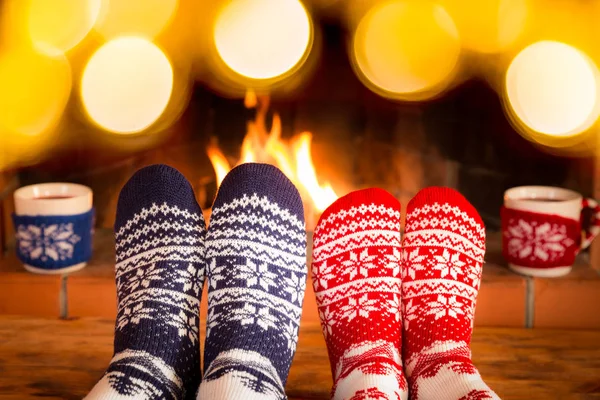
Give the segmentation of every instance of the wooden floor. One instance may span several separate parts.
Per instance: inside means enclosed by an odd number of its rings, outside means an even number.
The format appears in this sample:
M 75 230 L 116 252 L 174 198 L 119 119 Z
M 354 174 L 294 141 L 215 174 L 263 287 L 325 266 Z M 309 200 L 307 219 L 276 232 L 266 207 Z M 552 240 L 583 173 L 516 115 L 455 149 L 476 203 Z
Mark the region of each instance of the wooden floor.
M 65 321 L 8 317 L 0 317 L 0 400 L 49 399 L 80 399 L 92 387 L 102 374 L 111 356 L 114 322 L 106 320 L 90 319 Z M 600 332 L 478 328 L 475 334 L 472 347 L 476 364 L 489 385 L 504 399 L 600 399 Z M 331 379 L 324 341 L 318 326 L 306 326 L 301 329 L 299 345 L 287 386 L 289 399 L 327 399 L 331 384 Z

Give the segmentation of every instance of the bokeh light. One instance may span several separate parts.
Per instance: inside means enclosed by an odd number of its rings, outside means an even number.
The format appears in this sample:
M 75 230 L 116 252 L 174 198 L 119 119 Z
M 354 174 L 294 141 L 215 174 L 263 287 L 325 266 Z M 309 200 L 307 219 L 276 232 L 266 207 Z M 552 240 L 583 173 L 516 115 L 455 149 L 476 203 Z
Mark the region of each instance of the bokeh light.
M 33 136 L 41 134 L 52 129 L 60 120 L 69 98 L 71 89 L 71 68 L 65 56 L 47 57 L 30 49 L 20 48 L 13 51 L 0 53 L 0 131 L 2 135 L 11 135 L 16 134 L 28 136 Z
M 88 33 L 94 25 L 100 12 L 102 0 L 29 0 L 24 3 L 27 4 L 27 25 L 29 34 L 33 43 L 39 50 L 51 54 L 65 52 L 76 46 Z
M 104 129 L 117 133 L 137 133 L 149 127 L 161 116 L 170 100 L 173 87 L 173 71 L 169 60 L 159 48 L 145 39 L 136 37 L 124 37 L 114 39 L 103 46 L 91 57 L 84 70 L 81 86 L 81 95 L 84 106 L 91 119 Z
M 107 39 L 114 38 L 118 36 L 126 36 L 130 35 L 141 36 L 152 39 L 161 33 L 170 23 L 173 19 L 178 9 L 178 0 L 103 0 L 103 5 L 102 12 L 95 29 Z
M 227 66 L 236 73 L 244 77 L 252 79 L 271 79 L 282 76 L 299 67 L 306 57 L 312 42 L 312 24 L 308 14 L 302 3 L 297 0 L 233 0 L 222 9 L 216 20 L 214 30 L 214 38 L 216 49 L 220 57 Z
M 530 0 L 486 0 L 482 1 L 462 0 L 439 0 L 453 18 L 460 33 L 461 42 L 464 47 L 482 53 L 496 53 L 506 50 L 516 43 L 518 39 L 522 36 L 526 29 L 531 7 Z
M 450 15 L 439 5 L 426 1 L 389 1 L 378 5 L 368 12 L 360 22 L 354 36 L 352 47 L 356 71 L 370 88 L 383 96 L 408 100 L 419 100 L 436 95 L 447 86 L 456 68 L 460 53 L 460 44 L 458 32 Z
M 583 53 L 572 46 L 556 41 L 540 41 L 527 47 L 516 56 L 509 67 L 506 76 L 506 91 L 511 109 L 521 122 L 534 131 L 548 135 L 565 137 L 577 134 L 589 128 L 598 117 L 598 70 L 591 60 Z

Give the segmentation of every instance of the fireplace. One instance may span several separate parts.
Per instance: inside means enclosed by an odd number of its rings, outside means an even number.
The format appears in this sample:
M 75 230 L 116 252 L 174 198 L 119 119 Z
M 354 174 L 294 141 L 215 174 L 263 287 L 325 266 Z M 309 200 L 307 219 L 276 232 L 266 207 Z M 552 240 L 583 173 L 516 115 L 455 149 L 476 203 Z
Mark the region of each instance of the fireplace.
M 294 180 L 304 198 L 307 232 L 313 231 L 321 211 L 337 197 L 361 188 L 381 187 L 400 200 L 403 208 L 420 189 L 429 186 L 448 186 L 458 189 L 478 210 L 486 225 L 490 242 L 477 323 L 485 325 L 554 327 L 566 320 L 569 327 L 600 327 L 598 313 L 571 314 L 569 304 L 585 302 L 596 305 L 600 290 L 600 278 L 583 254 L 582 268 L 566 279 L 550 283 L 509 273 L 499 252 L 500 209 L 505 189 L 520 185 L 553 185 L 572 189 L 586 196 L 598 195 L 598 163 L 591 150 L 579 153 L 560 151 L 528 140 L 514 127 L 496 79 L 507 63 L 497 55 L 478 55 L 466 50 L 465 61 L 473 64 L 468 74 L 461 70 L 453 84 L 432 98 L 415 101 L 383 98 L 369 89 L 353 70 L 347 39 L 352 33 L 334 0 L 329 5 L 315 6 L 309 10 L 318 23 L 313 52 L 320 57 L 308 58 L 299 80 L 289 87 L 267 90 L 264 86 L 223 93 L 214 82 L 173 82 L 184 94 L 172 98 L 174 108 L 185 105 L 181 114 L 171 113 L 146 132 L 134 135 L 118 135 L 104 131 L 81 117 L 77 95 L 71 97 L 58 130 L 63 139 L 36 158 L 0 173 L 0 250 L 6 267 L 19 283 L 27 281 L 13 255 L 12 194 L 17 187 L 41 182 L 62 181 L 80 183 L 93 188 L 96 213 L 97 252 L 87 269 L 63 279 L 38 281 L 51 283 L 47 298 L 62 295 L 60 316 L 115 316 L 112 235 L 119 190 L 138 168 L 162 162 L 179 169 L 191 183 L 207 218 L 223 173 L 241 161 L 274 162 Z M 317 321 L 313 295 L 307 295 L 306 318 Z M 92 54 L 93 42 L 73 55 L 78 62 Z M 188 64 L 180 73 L 190 73 Z M 557 301 L 572 296 L 572 302 Z M 499 297 L 510 299 L 500 305 Z

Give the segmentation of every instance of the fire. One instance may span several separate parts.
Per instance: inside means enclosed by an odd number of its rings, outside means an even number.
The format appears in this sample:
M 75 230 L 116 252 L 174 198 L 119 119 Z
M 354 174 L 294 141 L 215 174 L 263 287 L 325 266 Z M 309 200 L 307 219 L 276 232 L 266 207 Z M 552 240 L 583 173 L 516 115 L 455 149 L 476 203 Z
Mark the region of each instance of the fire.
M 249 108 L 257 108 L 256 119 L 248 122 L 247 131 L 242 144 L 240 159 L 235 165 L 251 162 L 260 162 L 272 164 L 278 167 L 298 188 L 305 200 L 309 198 L 314 209 L 320 213 L 339 197 L 327 181 L 322 186 L 317 179 L 317 175 L 311 155 L 312 133 L 304 132 L 288 140 L 281 138 L 282 125 L 280 117 L 276 112 L 273 116 L 270 132 L 266 127 L 266 119 L 269 106 L 269 96 L 258 96 L 253 92 L 249 91 L 246 96 L 245 105 Z M 208 148 L 207 152 L 216 174 L 218 186 L 220 185 L 225 176 L 231 170 L 232 166 L 214 141 Z
M 217 179 L 218 185 L 222 182 L 225 177 L 230 170 L 229 162 L 215 143 L 211 143 L 207 149 L 208 156 L 214 168 Z

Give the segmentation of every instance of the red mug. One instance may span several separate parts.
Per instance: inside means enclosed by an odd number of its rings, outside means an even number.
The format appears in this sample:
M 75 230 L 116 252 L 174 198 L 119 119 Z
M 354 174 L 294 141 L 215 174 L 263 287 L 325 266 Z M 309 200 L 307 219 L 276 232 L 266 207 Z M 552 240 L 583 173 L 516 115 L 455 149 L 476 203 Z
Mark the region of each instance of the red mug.
M 506 190 L 504 197 L 504 206 L 501 212 L 502 225 L 503 253 L 513 271 L 526 275 L 541 277 L 556 277 L 568 274 L 571 270 L 577 254 L 583 249 L 587 248 L 600 232 L 600 207 L 595 200 L 584 198 L 576 192 L 562 188 L 541 186 L 523 186 Z M 584 209 L 592 209 L 592 218 L 587 229 L 582 229 L 582 217 Z

